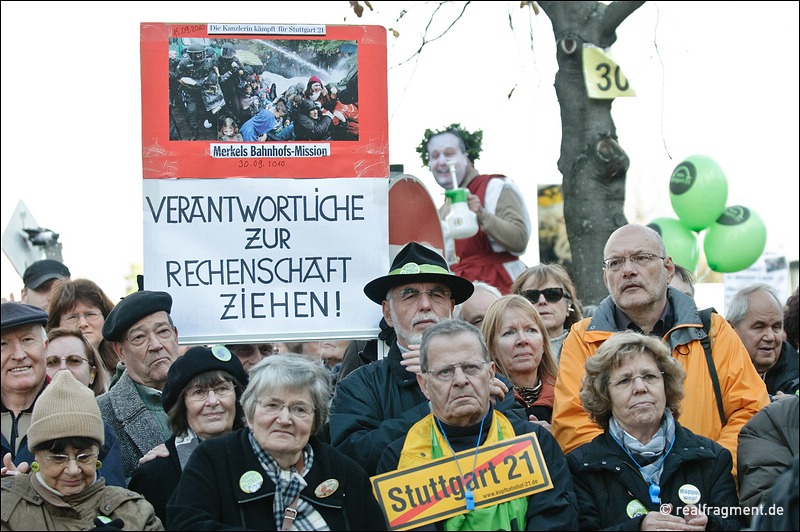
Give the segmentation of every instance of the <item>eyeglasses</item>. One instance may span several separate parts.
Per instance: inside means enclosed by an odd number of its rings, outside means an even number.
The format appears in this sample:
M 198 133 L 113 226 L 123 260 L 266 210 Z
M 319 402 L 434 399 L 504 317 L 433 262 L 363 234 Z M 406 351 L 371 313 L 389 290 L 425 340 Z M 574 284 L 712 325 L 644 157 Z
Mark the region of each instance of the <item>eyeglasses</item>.
M 225 398 L 231 395 L 235 390 L 234 386 L 230 383 L 223 383 L 212 388 L 210 387 L 206 388 L 194 387 L 186 393 L 190 400 L 197 402 L 204 402 L 212 391 L 213 391 L 217 398 Z
M 79 323 L 81 318 L 84 318 L 86 321 L 91 323 L 96 321 L 103 317 L 103 314 L 99 311 L 87 311 L 89 312 L 82 313 L 68 314 L 63 316 L 61 320 L 65 325 L 71 326 L 75 325 Z
M 561 288 L 552 287 L 554 288 L 545 288 L 541 290 L 532 289 L 520 292 L 520 295 L 524 296 L 533 303 L 538 303 L 541 295 L 544 295 L 546 302 L 555 303 L 565 298 L 571 299 L 571 297 Z
M 623 268 L 626 260 L 630 259 L 632 264 L 638 267 L 646 267 L 655 259 L 665 259 L 665 257 L 649 253 L 641 253 L 633 255 L 629 257 L 612 257 L 604 260 L 603 264 L 606 269 L 613 271 L 618 271 Z
M 278 353 L 278 349 L 276 345 L 271 344 L 246 344 L 232 345 L 228 346 L 233 353 L 239 357 L 243 358 L 247 358 L 258 352 L 262 356 L 269 356 Z
M 295 418 L 300 419 L 306 419 L 313 415 L 315 408 L 311 405 L 301 402 L 297 402 L 289 404 L 273 399 L 259 399 L 257 402 L 264 412 L 270 415 L 279 415 L 284 408 L 287 408 L 290 415 Z
M 166 325 L 153 331 L 138 331 L 131 334 L 127 339 L 130 344 L 136 347 L 140 347 L 145 344 L 151 333 L 154 333 L 161 340 L 169 340 L 173 335 L 173 329 Z
M 74 460 L 81 465 L 89 465 L 95 462 L 99 452 L 92 452 L 77 455 L 74 458 L 65 454 L 51 454 L 43 456 L 45 460 L 55 465 L 62 466 L 66 465 L 70 460 Z
M 46 357 L 45 361 L 48 368 L 56 368 L 61 366 L 62 361 L 65 361 L 67 366 L 71 368 L 77 368 L 81 366 L 84 362 L 89 363 L 88 360 L 78 355 L 69 355 L 65 357 L 61 357 L 53 355 Z
M 396 298 L 405 303 L 417 303 L 422 295 L 423 294 L 427 295 L 431 302 L 437 304 L 442 304 L 451 299 L 451 292 L 448 291 L 441 288 L 435 288 L 428 290 L 422 291 L 412 288 L 407 288 L 387 298 L 388 299 Z
M 611 383 L 616 389 L 624 391 L 629 390 L 632 386 L 637 378 L 641 378 L 644 384 L 651 386 L 656 384 L 662 380 L 663 371 L 658 373 L 649 373 L 628 377 L 624 377 Z
M 474 377 L 478 376 L 482 373 L 484 368 L 490 362 L 486 361 L 468 361 L 466 362 L 450 364 L 434 370 L 423 370 L 423 373 L 429 374 L 435 379 L 444 382 L 452 381 L 455 376 L 456 368 L 460 368 L 464 374 L 470 377 Z

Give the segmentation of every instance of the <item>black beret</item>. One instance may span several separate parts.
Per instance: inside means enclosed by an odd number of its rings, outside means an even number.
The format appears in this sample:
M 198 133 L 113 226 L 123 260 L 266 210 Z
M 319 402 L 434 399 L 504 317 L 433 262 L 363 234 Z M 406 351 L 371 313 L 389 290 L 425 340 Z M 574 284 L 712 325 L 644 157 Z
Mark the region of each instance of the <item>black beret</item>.
M 23 276 L 23 282 L 26 287 L 33 289 L 37 289 L 48 280 L 54 279 L 69 278 L 71 275 L 70 270 L 62 263 L 56 260 L 50 259 L 42 259 L 34 262 L 25 269 Z
M 131 294 L 122 299 L 107 316 L 102 329 L 103 336 L 107 341 L 121 342 L 130 327 L 143 318 L 160 311 L 165 311 L 168 315 L 171 311 L 172 299 L 168 293 L 157 291 L 139 291 Z
M 3 302 L 1 308 L 0 329 L 4 330 L 8 328 L 29 324 L 38 323 L 46 325 L 48 318 L 48 314 L 40 308 L 32 305 L 16 302 Z
M 219 370 L 227 373 L 245 387 L 248 381 L 248 376 L 238 357 L 233 355 L 224 345 L 216 345 L 210 348 L 202 346 L 193 347 L 173 362 L 169 369 L 166 383 L 162 392 L 162 403 L 165 413 L 169 411 L 178 400 L 183 389 L 197 376 L 205 373 Z

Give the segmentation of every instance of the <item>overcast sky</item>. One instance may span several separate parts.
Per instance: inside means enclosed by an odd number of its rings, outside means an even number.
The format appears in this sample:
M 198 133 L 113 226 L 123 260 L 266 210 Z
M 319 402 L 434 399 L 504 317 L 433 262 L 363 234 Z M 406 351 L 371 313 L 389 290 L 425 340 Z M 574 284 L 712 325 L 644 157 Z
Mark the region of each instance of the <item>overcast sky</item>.
M 552 29 L 547 16 L 519 8 L 519 2 L 473 2 L 448 36 L 427 46 L 419 60 L 403 63 L 417 47 L 432 4 L 374 1 L 375 11 L 358 20 L 345 2 L 2 2 L 2 226 L 4 230 L 18 201 L 23 200 L 39 224 L 60 233 L 64 259 L 74 276 L 95 279 L 115 299 L 124 295 L 131 265 L 143 263 L 141 180 L 141 113 L 139 63 L 139 24 L 143 22 L 372 24 L 398 28 L 401 37 L 388 36 L 389 159 L 425 182 L 437 206 L 444 198 L 415 151 L 426 128 L 440 128 L 453 122 L 484 131 L 484 151 L 476 165 L 482 172 L 507 174 L 521 186 L 535 219 L 537 185 L 562 181 L 556 166 L 561 135 L 559 109 L 553 86 L 556 64 Z M 729 183 L 728 205 L 745 205 L 758 213 L 768 225 L 768 249 L 798 259 L 798 2 L 648 2 L 622 24 L 612 52 L 638 94 L 636 98 L 618 99 L 612 109 L 620 142 L 630 157 L 626 213 L 630 221 L 646 223 L 659 216 L 673 216 L 668 193 L 669 174 L 684 157 L 698 152 L 714 158 L 723 167 Z M 4 254 L 1 265 L 3 295 L 18 294 L 22 282 Z M 429 31 L 436 35 L 462 2 L 447 3 Z M 539 260 L 535 237 L 524 260 L 533 265 Z M 408 13 L 395 22 L 402 8 Z

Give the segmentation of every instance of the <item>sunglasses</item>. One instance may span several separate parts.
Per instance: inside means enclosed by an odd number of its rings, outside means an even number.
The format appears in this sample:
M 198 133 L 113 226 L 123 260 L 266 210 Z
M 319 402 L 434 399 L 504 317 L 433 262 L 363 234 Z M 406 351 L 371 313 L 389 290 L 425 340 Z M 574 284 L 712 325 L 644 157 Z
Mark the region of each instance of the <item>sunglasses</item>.
M 538 303 L 540 296 L 544 295 L 546 302 L 555 303 L 562 300 L 563 298 L 572 299 L 562 288 L 544 288 L 546 289 L 539 290 L 533 289 L 520 292 L 520 295 L 524 296 L 534 304 Z

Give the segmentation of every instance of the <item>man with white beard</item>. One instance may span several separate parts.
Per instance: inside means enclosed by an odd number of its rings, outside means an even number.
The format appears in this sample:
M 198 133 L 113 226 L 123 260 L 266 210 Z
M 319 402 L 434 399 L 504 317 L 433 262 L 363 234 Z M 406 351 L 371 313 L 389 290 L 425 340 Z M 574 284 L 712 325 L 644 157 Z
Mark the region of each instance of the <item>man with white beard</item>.
M 374 475 L 383 450 L 418 421 L 431 412 L 428 401 L 417 382 L 416 374 L 420 372 L 419 347 L 424 330 L 440 321 L 451 317 L 455 305 L 464 302 L 472 295 L 474 288 L 472 282 L 451 273 L 444 258 L 430 248 L 412 241 L 398 253 L 391 266 L 388 275 L 377 278 L 366 285 L 364 291 L 369 298 L 382 306 L 384 319 L 395 331 L 397 336 L 385 358 L 357 369 L 339 382 L 332 402 L 329 426 L 331 444 L 360 463 L 370 475 Z M 496 399 L 496 409 L 509 412 L 513 407 L 513 394 L 507 396 L 508 384 L 496 378 L 492 386 L 492 397 Z

